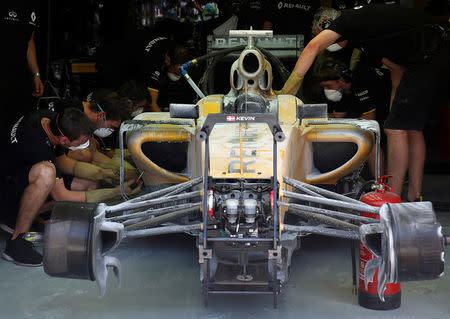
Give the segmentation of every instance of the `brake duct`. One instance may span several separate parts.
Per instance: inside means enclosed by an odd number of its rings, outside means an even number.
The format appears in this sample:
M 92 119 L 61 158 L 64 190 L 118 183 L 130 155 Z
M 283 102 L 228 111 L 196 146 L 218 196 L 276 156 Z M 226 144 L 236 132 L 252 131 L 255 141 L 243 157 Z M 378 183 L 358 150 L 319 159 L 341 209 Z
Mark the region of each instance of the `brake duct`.
M 428 280 L 441 277 L 444 273 L 444 247 L 448 242 L 448 237 L 443 236 L 441 225 L 436 219 L 431 202 L 414 202 L 416 203 L 384 204 L 380 209 L 380 224 L 363 224 L 360 228 L 361 241 L 377 258 L 370 260 L 365 267 L 364 276 L 365 285 L 367 290 L 368 283 L 372 281 L 377 268 L 378 270 L 378 297 L 383 301 L 387 282 L 393 283 L 407 281 Z
M 44 251 L 43 258 L 44 270 L 49 276 L 91 280 L 97 282 L 101 297 L 105 294 L 108 271 L 107 267 L 112 267 L 120 287 L 121 270 L 120 261 L 114 257 L 106 255 L 117 247 L 123 237 L 123 224 L 105 221 L 105 204 L 99 204 L 83 203 L 81 207 L 79 203 L 71 202 L 61 202 L 54 207 L 51 219 L 47 222 L 44 237 Z
M 106 289 L 106 282 L 108 274 L 108 267 L 112 268 L 120 286 L 121 272 L 120 262 L 117 258 L 107 255 L 117 248 L 122 239 L 180 232 L 190 232 L 200 230 L 200 224 L 182 225 L 174 225 L 155 227 L 178 218 L 192 214 L 199 210 L 199 203 L 176 204 L 183 199 L 192 199 L 198 197 L 201 192 L 197 191 L 189 193 L 177 194 L 201 182 L 203 178 L 197 178 L 185 183 L 179 184 L 138 197 L 126 202 L 111 206 L 101 203 L 85 203 L 62 201 L 57 202 L 53 209 L 51 218 L 46 222 L 43 247 L 43 264 L 45 273 L 54 277 L 81 279 L 96 281 L 99 288 L 100 297 L 104 296 Z M 152 206 L 171 202 L 176 203 L 169 207 L 148 209 Z M 140 213 L 125 213 L 125 211 L 134 209 L 146 209 Z M 123 212 L 121 216 L 106 217 L 106 214 Z M 141 228 L 154 227 L 150 229 Z

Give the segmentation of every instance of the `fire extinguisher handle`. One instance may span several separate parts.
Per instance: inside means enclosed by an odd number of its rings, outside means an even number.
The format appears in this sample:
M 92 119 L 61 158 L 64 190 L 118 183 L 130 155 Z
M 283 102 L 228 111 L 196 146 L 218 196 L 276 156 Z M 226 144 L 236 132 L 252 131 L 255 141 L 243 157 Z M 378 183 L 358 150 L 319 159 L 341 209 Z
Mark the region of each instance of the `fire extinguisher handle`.
M 394 192 L 393 188 L 392 187 L 388 185 L 388 179 L 392 177 L 392 175 L 383 175 L 385 176 L 381 176 L 377 179 L 377 183 L 383 186 L 384 189 L 390 192 Z

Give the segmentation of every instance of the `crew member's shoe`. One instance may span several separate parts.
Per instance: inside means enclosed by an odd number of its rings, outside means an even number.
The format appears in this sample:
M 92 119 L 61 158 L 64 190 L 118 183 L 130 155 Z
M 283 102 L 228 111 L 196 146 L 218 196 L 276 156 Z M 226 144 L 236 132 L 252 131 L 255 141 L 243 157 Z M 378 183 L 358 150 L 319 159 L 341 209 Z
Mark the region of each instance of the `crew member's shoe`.
M 22 266 L 30 266 L 30 267 L 42 265 L 42 255 L 38 252 L 36 250 L 33 244 L 23 238 L 24 234 L 20 234 L 15 240 L 7 239 L 5 249 L 2 254 L 2 258 L 6 260 Z

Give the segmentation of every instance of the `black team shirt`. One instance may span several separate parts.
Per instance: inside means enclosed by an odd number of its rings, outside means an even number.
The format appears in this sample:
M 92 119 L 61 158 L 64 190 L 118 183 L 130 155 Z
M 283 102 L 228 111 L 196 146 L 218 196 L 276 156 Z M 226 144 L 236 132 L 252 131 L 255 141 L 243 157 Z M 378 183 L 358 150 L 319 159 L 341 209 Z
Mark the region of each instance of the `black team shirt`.
M 10 139 L 7 149 L 7 175 L 13 175 L 16 170 L 29 169 L 35 164 L 44 161 L 55 163 L 55 158 L 63 154 L 63 148 L 53 146 L 50 142 L 47 135 L 41 125 L 41 118 L 47 118 L 52 119 L 56 117 L 56 113 L 48 110 L 38 110 L 22 117 L 14 124 L 9 137 Z M 57 168 L 56 176 L 61 178 L 61 173 Z
M 391 87 L 389 73 L 387 69 L 361 67 L 357 67 L 353 72 L 351 90 L 350 94 L 343 94 L 342 100 L 338 102 L 328 102 L 331 108 L 332 108 L 337 112 L 347 112 L 346 117 L 357 118 L 365 114 L 376 111 L 376 118 L 381 124 L 388 111 Z
M 148 41 L 143 49 L 142 54 L 143 52 L 142 70 L 144 70 L 144 80 L 148 88 L 158 91 L 161 88 L 160 81 L 163 70 L 163 66 L 165 65 L 165 58 L 168 47 L 169 40 L 165 37 L 157 37 Z
M 27 67 L 27 53 L 28 43 L 31 38 L 32 33 L 35 29 L 37 25 L 37 21 L 38 11 L 34 1 L 0 1 L 0 34 L 2 41 L 2 59 L 5 63 L 2 63 L 3 74 L 8 76 L 2 76 L 1 85 L 11 86 L 11 81 L 15 81 L 16 77 L 22 79 L 29 75 L 29 71 Z M 27 83 L 21 83 L 23 86 Z
M 334 31 L 342 36 L 337 42 L 343 40 L 348 40 L 350 46 L 358 48 L 365 54 L 376 58 L 380 60 L 384 57 L 397 64 L 405 66 L 415 63 L 419 63 L 423 61 L 424 54 L 422 44 L 423 26 L 431 21 L 429 17 L 422 12 L 413 9 L 397 6 L 375 5 L 370 5 L 359 9 L 352 9 L 344 11 L 342 15 L 332 22 L 328 29 Z

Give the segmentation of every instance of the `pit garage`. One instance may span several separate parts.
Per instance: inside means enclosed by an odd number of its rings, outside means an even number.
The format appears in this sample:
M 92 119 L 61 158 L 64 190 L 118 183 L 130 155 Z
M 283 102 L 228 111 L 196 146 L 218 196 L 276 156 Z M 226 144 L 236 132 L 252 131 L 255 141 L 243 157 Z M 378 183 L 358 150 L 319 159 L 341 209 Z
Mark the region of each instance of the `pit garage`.
M 394 192 L 381 159 L 386 152 L 382 127 L 375 118 L 354 117 L 338 118 L 331 110 L 334 101 L 327 100 L 320 82 L 320 61 L 308 71 L 300 90 L 296 94 L 279 93 L 312 36 L 308 33 L 278 34 L 275 24 L 266 24 L 271 1 L 178 1 L 130 0 L 113 3 L 99 0 L 58 2 L 39 0 L 39 25 L 34 35 L 44 94 L 33 98 L 33 109 L 51 109 L 61 101 L 85 98 L 94 88 L 108 87 L 127 99 L 130 115 L 110 138 L 99 138 L 99 147 L 106 153 L 115 148 L 117 199 L 93 202 L 57 201 L 37 218 L 24 237 L 42 256 L 42 267 L 23 267 L 0 258 L 0 307 L 3 318 L 205 318 L 450 318 L 450 267 L 450 108 L 448 97 L 448 73 L 441 76 L 435 106 L 424 129 L 426 150 L 420 199 L 408 201 L 409 184 L 414 176 L 406 176 L 400 192 Z M 155 96 L 146 81 L 143 91 L 139 76 L 123 85 L 123 79 L 145 65 L 132 53 L 139 47 L 130 40 L 137 34 L 162 36 L 185 45 L 188 59 L 176 64 L 181 75 L 172 74 L 170 62 L 161 69 L 169 77 L 158 86 L 158 111 L 154 109 Z M 382 1 L 376 5 L 415 8 L 445 22 L 439 25 L 448 33 L 448 3 L 390 2 Z M 0 232 L 0 251 L 4 251 L 14 232 L 3 220 Z M 129 163 L 137 173 L 131 188 L 139 187 L 140 193 L 129 195 L 125 178 Z M 302 10 L 309 5 L 300 1 L 280 1 L 277 7 Z M 317 1 L 317 7 L 344 10 L 345 4 L 338 1 Z M 9 19 L 15 19 L 14 10 L 8 9 Z M 374 167 L 367 163 L 374 153 Z

